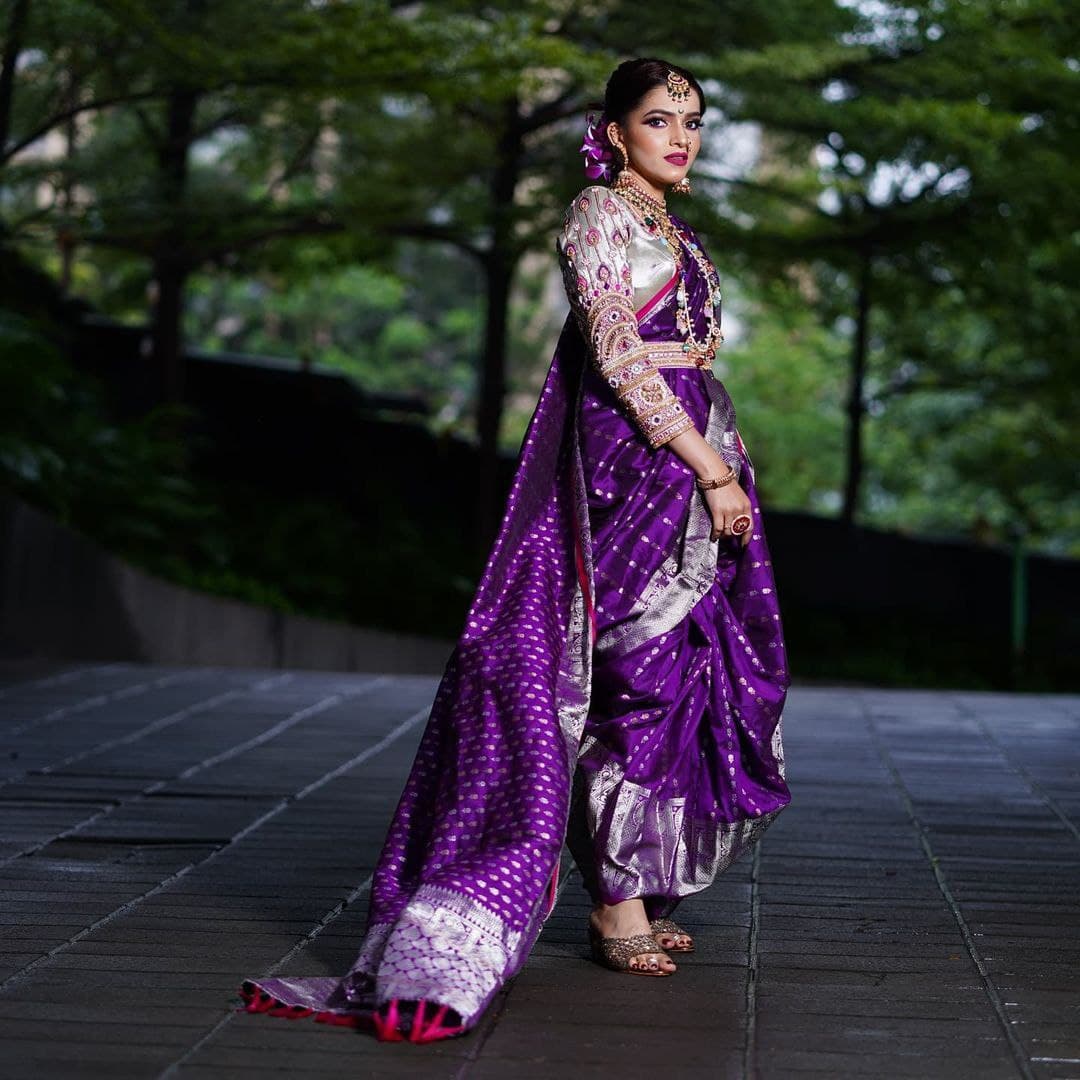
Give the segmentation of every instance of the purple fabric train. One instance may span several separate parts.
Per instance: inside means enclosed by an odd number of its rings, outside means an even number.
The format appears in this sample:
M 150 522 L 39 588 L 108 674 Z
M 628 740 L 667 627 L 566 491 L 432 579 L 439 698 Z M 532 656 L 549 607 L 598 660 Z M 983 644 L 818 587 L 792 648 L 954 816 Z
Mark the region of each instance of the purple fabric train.
M 649 919 L 672 913 L 681 898 L 699 891 L 754 841 L 788 802 L 780 726 L 789 679 L 775 585 L 750 463 L 725 387 L 686 348 L 680 317 L 702 336 L 711 297 L 693 231 L 674 218 L 687 249 L 678 264 L 657 235 L 614 191 L 598 186 L 583 190 L 570 207 L 558 246 L 572 307 L 523 443 L 501 526 L 433 707 L 374 873 L 366 931 L 355 963 L 344 977 L 251 979 L 241 986 L 248 1011 L 371 1027 L 380 1038 L 428 1041 L 464 1033 L 475 1025 L 500 987 L 520 970 L 553 906 L 561 851 L 567 841 L 594 901 L 610 903 L 641 896 Z M 750 541 L 710 540 L 711 522 L 689 468 L 662 443 L 692 423 L 735 469 L 754 509 Z

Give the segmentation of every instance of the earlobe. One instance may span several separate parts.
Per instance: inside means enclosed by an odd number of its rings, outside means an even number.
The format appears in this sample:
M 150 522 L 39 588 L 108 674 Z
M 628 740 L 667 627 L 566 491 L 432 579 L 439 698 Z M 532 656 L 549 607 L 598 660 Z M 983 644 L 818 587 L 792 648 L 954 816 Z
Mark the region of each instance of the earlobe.
M 612 120 L 605 130 L 607 137 L 615 152 L 617 159 L 615 172 L 622 171 L 628 164 L 628 155 L 621 138 L 618 124 Z

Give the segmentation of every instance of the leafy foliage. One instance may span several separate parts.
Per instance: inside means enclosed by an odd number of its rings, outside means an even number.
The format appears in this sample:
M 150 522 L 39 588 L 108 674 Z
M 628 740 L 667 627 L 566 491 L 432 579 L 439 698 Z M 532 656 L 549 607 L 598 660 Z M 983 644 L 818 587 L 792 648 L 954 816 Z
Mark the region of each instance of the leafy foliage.
M 142 562 L 162 547 L 174 548 L 177 534 L 196 541 L 207 521 L 208 510 L 194 497 L 194 489 L 185 478 L 181 449 L 168 434 L 170 415 L 156 412 L 133 424 L 118 427 L 106 418 L 99 386 L 73 371 L 52 340 L 31 323 L 8 312 L 0 312 L 0 480 L 10 489 L 33 500 L 63 522 L 85 529 L 106 545 Z
M 731 329 L 716 371 L 729 386 L 769 504 L 835 514 L 856 453 L 862 467 L 855 509 L 861 522 L 1080 554 L 1078 341 L 1080 248 L 1073 192 L 1080 148 L 1080 26 L 1063 0 L 915 0 L 903 3 L 685 0 L 674 22 L 641 0 L 584 5 L 555 0 L 391 4 L 383 0 L 216 0 L 18 0 L 7 13 L 10 95 L 0 91 L 0 263 L 27 259 L 104 312 L 131 323 L 155 317 L 170 274 L 185 335 L 195 345 L 332 364 L 370 389 L 423 394 L 440 429 L 497 435 L 516 449 L 564 309 L 550 249 L 563 207 L 580 184 L 580 120 L 615 62 L 630 54 L 674 55 L 706 79 L 708 151 L 697 168 L 695 201 L 679 211 L 702 230 L 721 268 Z M 10 303 L 33 320 L 4 319 L 2 471 L 10 484 L 125 551 L 161 560 L 160 536 L 182 534 L 169 573 L 316 611 L 361 614 L 399 555 L 424 551 L 423 529 L 389 512 L 376 552 L 341 510 L 323 505 L 297 506 L 293 528 L 251 493 L 227 497 L 190 477 L 166 433 L 177 417 L 160 414 L 130 427 L 110 422 L 90 385 L 73 377 L 52 324 L 68 317 L 25 296 Z M 461 596 L 463 556 L 424 588 L 450 606 Z M 865 373 L 853 388 L 853 336 L 865 308 Z M 359 550 L 384 571 L 349 593 Z M 861 446 L 853 454 L 849 410 L 853 389 Z

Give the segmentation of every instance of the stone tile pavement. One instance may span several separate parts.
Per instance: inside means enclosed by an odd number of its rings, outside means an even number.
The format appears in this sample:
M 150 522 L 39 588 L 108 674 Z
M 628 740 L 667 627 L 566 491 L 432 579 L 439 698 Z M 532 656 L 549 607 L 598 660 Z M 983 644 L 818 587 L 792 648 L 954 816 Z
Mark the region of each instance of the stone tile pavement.
M 468 1038 L 428 1046 L 385 1044 L 346 1029 L 238 1013 L 237 982 L 258 973 L 340 974 L 353 959 L 361 932 L 372 868 L 434 694 L 435 679 L 110 665 L 34 669 L 10 664 L 0 669 L 0 1078 L 187 1077 L 196 1080 L 256 1076 L 509 1080 L 603 1078 L 787 1080 L 791 1078 L 1080 1078 L 1080 697 L 794 686 L 784 718 L 793 801 L 756 850 L 678 912 L 699 943 L 673 979 L 645 980 L 605 971 L 588 960 L 583 930 L 589 904 L 567 857 L 560 899 L 525 968 Z

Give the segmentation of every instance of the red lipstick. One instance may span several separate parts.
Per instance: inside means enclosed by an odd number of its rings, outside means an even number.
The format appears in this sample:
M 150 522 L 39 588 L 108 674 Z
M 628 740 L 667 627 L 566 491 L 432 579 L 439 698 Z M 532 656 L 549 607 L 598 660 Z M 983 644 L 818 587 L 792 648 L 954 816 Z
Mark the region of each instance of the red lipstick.
M 665 160 L 677 166 L 682 166 L 686 164 L 688 160 L 688 155 L 685 153 L 674 153 L 669 155 L 665 156 Z

